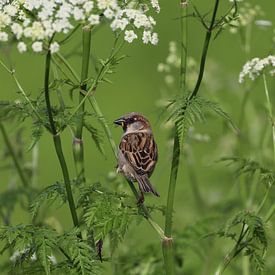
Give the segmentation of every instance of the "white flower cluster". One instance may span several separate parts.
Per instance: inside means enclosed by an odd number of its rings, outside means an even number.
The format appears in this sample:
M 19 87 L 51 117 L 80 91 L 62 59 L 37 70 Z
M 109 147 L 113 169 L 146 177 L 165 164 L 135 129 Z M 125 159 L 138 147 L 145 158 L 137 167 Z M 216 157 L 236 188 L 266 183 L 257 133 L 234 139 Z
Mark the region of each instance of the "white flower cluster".
M 274 55 L 270 55 L 267 57 L 262 59 L 258 58 L 254 58 L 246 63 L 243 67 L 243 68 L 239 76 L 239 82 L 242 83 L 244 82 L 245 77 L 247 77 L 247 75 L 250 79 L 254 80 L 267 68 L 265 67 L 270 67 L 270 66 L 274 68 L 275 66 L 275 57 Z M 269 72 L 273 75 L 274 69 L 273 69 Z
M 52 38 L 54 34 L 66 34 L 78 24 L 94 26 L 100 24 L 102 17 L 110 22 L 110 26 L 113 31 L 120 31 L 124 32 L 124 40 L 132 44 L 133 40 L 138 38 L 137 32 L 141 32 L 142 41 L 146 44 L 150 43 L 154 45 L 158 44 L 158 34 L 152 31 L 156 23 L 153 17 L 147 14 L 150 9 L 144 2 L 148 2 L 148 0 L 134 0 L 130 1 L 122 0 L 12 0 L 0 0 L 0 42 L 8 41 L 12 35 L 19 41 L 17 47 L 20 53 L 26 52 L 29 47 L 35 52 L 40 52 L 47 46 L 47 42 Z M 150 0 L 151 8 L 158 12 L 160 11 L 158 0 Z M 56 41 L 49 46 L 52 53 L 58 52 L 60 46 Z
M 166 59 L 165 63 L 159 63 L 157 68 L 158 72 L 164 73 L 166 74 L 164 78 L 165 83 L 169 85 L 173 84 L 175 80 L 173 74 L 173 69 L 178 69 L 180 66 L 181 62 L 180 55 L 177 45 L 175 41 L 170 41 L 169 44 L 169 50 L 168 55 Z

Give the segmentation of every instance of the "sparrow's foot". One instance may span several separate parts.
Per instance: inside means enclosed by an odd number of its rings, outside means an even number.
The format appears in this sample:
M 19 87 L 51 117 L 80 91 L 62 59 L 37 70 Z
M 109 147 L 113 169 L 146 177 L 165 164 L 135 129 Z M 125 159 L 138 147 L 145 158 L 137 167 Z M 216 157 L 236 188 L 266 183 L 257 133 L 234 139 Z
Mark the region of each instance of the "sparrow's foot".
M 144 200 L 144 196 L 142 192 L 137 202 L 138 206 L 139 205 L 143 204 L 145 199 Z

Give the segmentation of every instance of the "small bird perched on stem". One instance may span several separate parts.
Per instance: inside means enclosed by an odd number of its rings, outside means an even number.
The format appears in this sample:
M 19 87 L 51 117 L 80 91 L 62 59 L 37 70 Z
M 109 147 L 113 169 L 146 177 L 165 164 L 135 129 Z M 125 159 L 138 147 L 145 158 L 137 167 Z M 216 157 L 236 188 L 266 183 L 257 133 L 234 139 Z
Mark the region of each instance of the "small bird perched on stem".
M 123 128 L 124 132 L 119 145 L 118 158 L 118 167 L 117 171 L 123 173 L 127 179 L 133 182 L 137 182 L 141 193 L 139 204 L 145 200 L 143 194 L 150 192 L 156 196 L 160 196 L 150 183 L 149 178 L 153 172 L 158 158 L 158 152 L 149 121 L 145 117 L 138 113 L 132 112 L 114 121 L 115 125 L 119 125 Z

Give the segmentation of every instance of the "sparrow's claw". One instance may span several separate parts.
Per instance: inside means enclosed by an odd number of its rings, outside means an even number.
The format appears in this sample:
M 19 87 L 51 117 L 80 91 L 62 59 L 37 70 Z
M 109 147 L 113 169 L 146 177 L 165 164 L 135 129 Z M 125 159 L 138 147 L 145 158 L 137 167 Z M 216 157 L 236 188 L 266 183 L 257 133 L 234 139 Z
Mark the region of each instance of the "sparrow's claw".
M 141 193 L 141 194 L 137 202 L 138 205 L 140 205 L 144 203 L 144 196 L 142 192 Z

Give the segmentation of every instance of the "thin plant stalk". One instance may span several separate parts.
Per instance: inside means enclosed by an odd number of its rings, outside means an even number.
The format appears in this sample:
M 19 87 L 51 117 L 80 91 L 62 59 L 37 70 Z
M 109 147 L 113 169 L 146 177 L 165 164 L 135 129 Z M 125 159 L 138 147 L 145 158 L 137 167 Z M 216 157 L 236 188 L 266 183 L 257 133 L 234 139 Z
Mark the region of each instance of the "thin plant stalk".
M 189 99 L 190 100 L 197 95 L 198 92 L 203 78 L 205 67 L 206 59 L 208 51 L 209 45 L 211 38 L 213 30 L 215 27 L 215 22 L 220 0 L 216 0 L 214 8 L 210 25 L 208 28 L 206 32 L 204 43 L 203 50 L 200 63 L 199 75 L 194 89 L 192 93 L 190 94 Z
M 174 144 L 172 162 L 168 191 L 167 204 L 166 210 L 165 225 L 165 235 L 167 238 L 163 243 L 163 251 L 166 274 L 171 275 L 175 274 L 174 261 L 173 245 L 172 232 L 172 227 L 173 219 L 172 221 L 173 210 L 175 191 L 177 180 L 178 170 L 181 150 L 179 141 L 175 128 L 174 139 Z M 197 81 L 194 89 L 187 99 L 189 100 L 193 99 L 199 91 L 203 77 L 205 68 L 206 59 L 211 38 L 213 29 L 215 28 L 215 22 L 220 0 L 216 0 L 210 24 L 207 30 L 205 37 L 201 59 L 199 73 Z M 186 65 L 186 54 L 182 50 L 181 57 L 181 73 L 180 90 L 184 92 L 185 88 L 185 78 L 186 70 L 186 66 L 183 70 L 184 64 Z M 183 23 L 184 17 L 187 22 L 187 6 L 183 5 L 185 1 L 181 3 L 184 8 L 182 11 L 181 21 L 181 26 L 183 29 Z M 185 34 L 182 30 L 182 45 L 186 45 L 187 37 L 187 31 Z
M 84 160 L 83 137 L 84 116 L 85 108 L 85 101 L 80 106 L 78 113 L 79 117 L 74 139 L 73 144 L 73 151 L 74 157 L 77 176 L 77 179 L 82 182 L 85 182 L 85 173 Z M 87 81 L 89 69 L 90 54 L 91 40 L 91 27 L 87 26 L 84 26 L 82 32 L 82 43 L 83 47 L 82 60 L 81 83 L 80 87 L 81 91 L 79 94 L 79 103 L 81 103 L 87 92 Z
M 175 193 L 178 172 L 180 157 L 180 145 L 176 130 L 175 128 L 174 138 L 173 153 L 169 184 L 168 191 L 166 211 L 165 220 L 165 235 L 167 238 L 163 241 L 162 246 L 164 261 L 165 270 L 167 275 L 172 275 L 175 273 L 174 260 L 173 242 L 172 235 L 172 227 L 173 209 Z M 187 61 L 187 28 L 188 30 L 187 21 L 187 15 L 188 13 L 187 2 L 182 2 L 181 5 L 181 54 L 180 80 L 180 90 L 184 94 L 186 85 Z
M 272 128 L 272 135 L 273 151 L 273 158 L 275 162 L 275 128 L 273 116 L 271 101 L 270 100 L 268 88 L 265 74 L 263 74 L 263 77 L 264 87 L 267 103 L 267 108 L 271 122 Z
M 52 111 L 49 90 L 49 81 L 50 71 L 51 59 L 51 55 L 50 51 L 48 51 L 46 57 L 45 67 L 44 90 L 46 105 L 47 112 L 48 116 L 55 149 L 59 162 L 62 172 L 66 190 L 68 202 L 74 226 L 78 228 L 79 224 L 76 209 L 72 192 L 71 188 L 71 184 L 68 170 L 65 158 L 63 152 L 61 140 L 60 136 L 57 132 L 54 121 Z
M 14 165 L 17 171 L 21 181 L 24 187 L 28 187 L 29 183 L 27 178 L 22 167 L 21 166 L 20 161 L 19 161 L 15 151 L 14 150 L 10 140 L 8 136 L 5 128 L 2 122 L 0 120 L 0 130 L 3 136 L 4 141 L 6 145 L 14 163 Z

